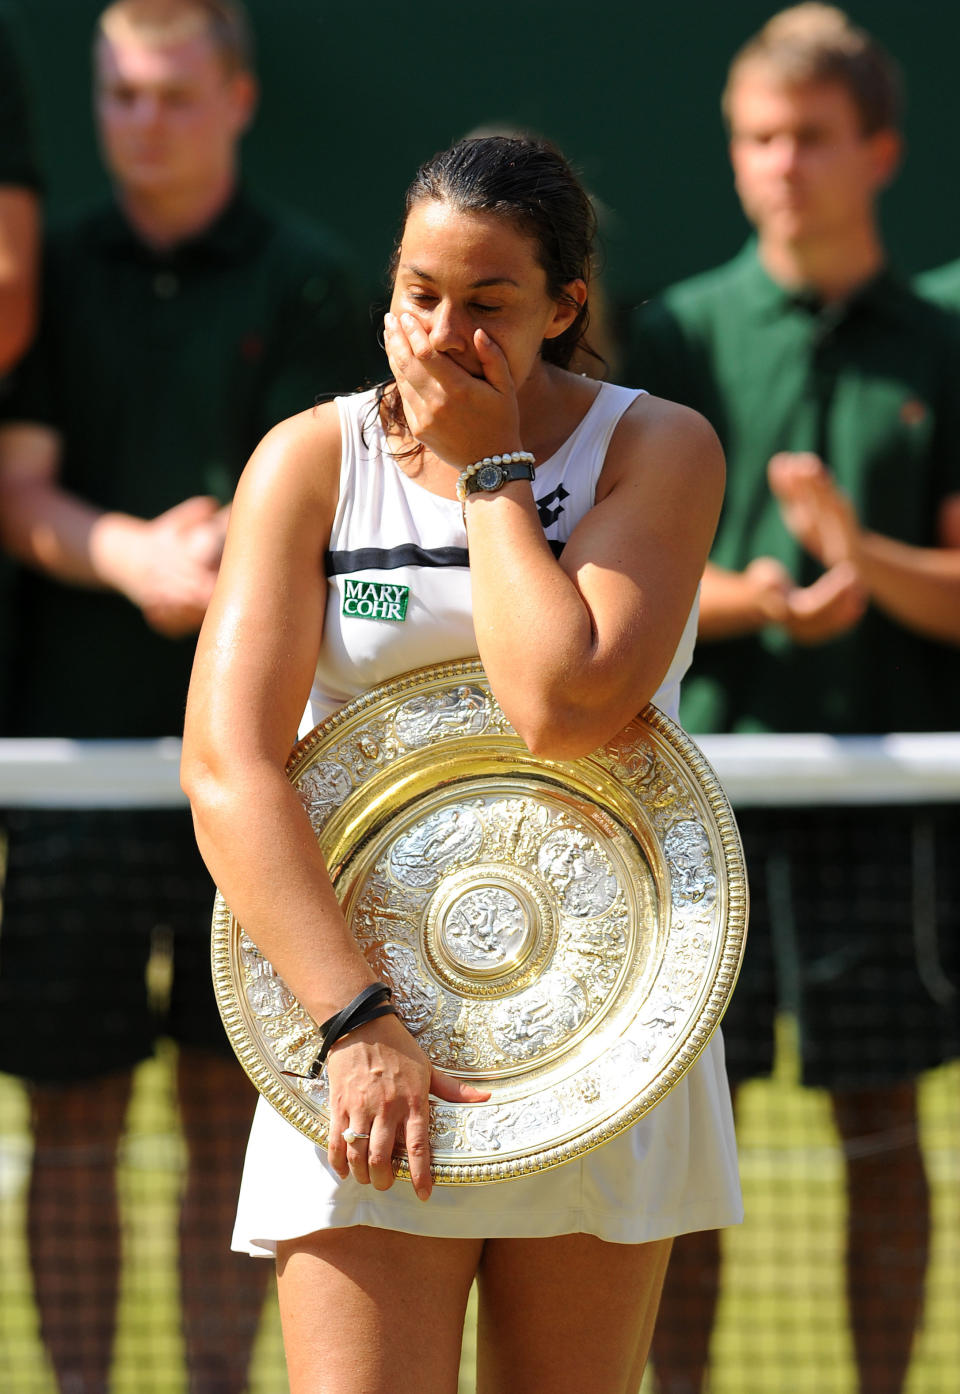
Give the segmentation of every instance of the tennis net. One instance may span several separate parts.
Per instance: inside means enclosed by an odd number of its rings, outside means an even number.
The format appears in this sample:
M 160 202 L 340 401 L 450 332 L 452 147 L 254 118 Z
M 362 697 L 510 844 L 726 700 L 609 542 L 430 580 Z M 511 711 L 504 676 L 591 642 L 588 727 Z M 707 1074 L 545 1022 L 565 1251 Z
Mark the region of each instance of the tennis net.
M 720 1237 L 721 1259 L 695 1242 L 676 1246 L 674 1270 L 658 1329 L 656 1370 L 643 1385 L 670 1394 L 853 1394 L 904 1363 L 906 1394 L 954 1394 L 960 1358 L 960 1067 L 956 1062 L 958 874 L 954 865 L 960 819 L 960 734 L 873 737 L 713 736 L 700 742 L 741 818 L 756 911 L 745 970 L 725 1027 L 736 1092 L 746 1222 Z M 91 1083 L 81 1127 L 58 1117 L 55 1082 L 39 1102 L 14 1075 L 0 1076 L 0 1387 L 16 1394 L 228 1394 L 275 1394 L 286 1386 L 275 1305 L 265 1294 L 269 1266 L 225 1254 L 229 1232 L 226 1187 L 204 1196 L 204 1176 L 233 1177 L 240 1163 L 251 1100 L 218 1110 L 217 1092 L 233 1062 L 218 1058 L 208 1079 L 184 1075 L 193 1054 L 164 1041 L 133 1072 L 131 1094 L 115 1078 Z M 0 804 L 11 827 L 24 812 L 52 818 L 67 810 L 111 819 L 118 834 L 134 811 L 174 812 L 184 806 L 177 779 L 179 743 L 0 740 Z M 893 1003 L 880 968 L 867 955 L 852 994 L 830 994 L 864 933 L 900 944 L 903 978 L 918 986 Z M 151 1001 L 161 1006 L 170 987 L 172 934 L 162 923 L 152 931 L 146 970 Z M 461 1389 L 472 1389 L 473 1331 L 467 1329 Z M 43 961 L 44 980 L 56 999 L 57 962 Z M 87 945 L 102 974 L 111 974 L 108 952 Z M 861 938 L 846 934 L 853 916 L 860 922 Z M 0 919 L 0 977 L 6 947 Z

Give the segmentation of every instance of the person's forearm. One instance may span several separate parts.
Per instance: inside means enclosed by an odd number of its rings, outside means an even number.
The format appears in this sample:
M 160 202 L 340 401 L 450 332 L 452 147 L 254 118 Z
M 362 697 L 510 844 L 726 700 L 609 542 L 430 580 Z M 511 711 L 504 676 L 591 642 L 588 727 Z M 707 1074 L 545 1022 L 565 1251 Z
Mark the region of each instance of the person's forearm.
M 872 601 L 889 616 L 904 626 L 930 638 L 960 644 L 960 551 L 946 548 L 918 548 L 875 533 L 862 533 L 859 539 L 854 561 Z
M 35 329 L 37 301 L 37 272 L 39 233 L 39 207 L 37 197 L 30 190 L 19 188 L 1 188 L 0 193 L 0 376 L 8 371 L 17 361 L 29 344 Z
M 35 326 L 35 296 L 32 284 L 5 285 L 0 279 L 0 376 L 10 370 L 20 358 L 32 339 Z
M 777 563 L 765 558 L 756 561 L 743 572 L 730 571 L 709 562 L 706 566 L 701 583 L 698 628 L 698 639 L 707 642 L 729 640 L 753 634 L 768 624 L 782 621 L 784 604 L 782 593 L 783 582 L 777 578 L 783 573 Z M 778 570 L 765 576 L 762 565 L 765 561 Z
M 193 810 L 198 845 L 212 876 L 239 921 L 316 1022 L 324 1021 L 376 978 L 346 925 L 314 834 L 298 796 L 281 769 L 264 760 L 229 760 L 229 766 L 199 757 L 188 733 L 182 776 Z
M 565 569 L 555 558 L 545 538 L 531 496 L 518 484 L 493 497 L 469 499 L 467 506 L 474 622 L 479 652 L 494 692 L 519 735 L 533 752 L 549 759 L 570 759 L 591 752 L 625 726 L 652 697 L 666 673 L 695 594 L 695 572 L 687 595 L 683 581 L 631 578 L 609 562 L 603 566 L 590 562 L 587 546 L 582 566 Z M 647 538 L 635 544 L 643 554 L 655 555 L 656 545 Z M 576 534 L 565 549 L 577 551 Z
M 467 505 L 474 624 L 479 651 L 486 673 L 518 731 L 533 749 L 540 748 L 542 730 L 562 731 L 572 709 L 584 710 L 581 695 L 597 696 L 589 690 L 588 675 L 593 657 L 594 636 L 588 610 L 572 579 L 561 570 L 546 541 L 528 485 L 510 485 L 496 496 L 471 498 Z
M 53 482 L 24 480 L 6 483 L 0 490 L 0 536 L 6 549 L 18 559 L 62 581 L 75 585 L 122 589 L 123 560 L 137 545 L 141 521 L 125 515 L 104 512 L 65 491 Z

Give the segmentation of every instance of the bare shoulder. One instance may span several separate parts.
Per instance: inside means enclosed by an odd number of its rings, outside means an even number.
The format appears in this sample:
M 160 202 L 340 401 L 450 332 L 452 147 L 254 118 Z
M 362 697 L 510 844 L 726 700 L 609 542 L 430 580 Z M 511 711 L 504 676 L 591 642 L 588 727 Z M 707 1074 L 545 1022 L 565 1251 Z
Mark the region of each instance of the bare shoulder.
M 306 498 L 323 499 L 332 491 L 335 497 L 339 475 L 341 441 L 339 416 L 335 403 L 331 402 L 299 413 L 278 423 L 261 440 L 244 471 L 237 496 L 286 496 L 289 502 Z
M 705 417 L 688 407 L 650 395 L 641 395 L 625 412 L 613 435 L 602 474 L 600 494 L 605 495 L 622 485 L 644 483 L 686 491 L 693 487 L 704 503 L 713 502 L 718 506 L 724 488 L 725 470 L 723 451 L 715 431 Z

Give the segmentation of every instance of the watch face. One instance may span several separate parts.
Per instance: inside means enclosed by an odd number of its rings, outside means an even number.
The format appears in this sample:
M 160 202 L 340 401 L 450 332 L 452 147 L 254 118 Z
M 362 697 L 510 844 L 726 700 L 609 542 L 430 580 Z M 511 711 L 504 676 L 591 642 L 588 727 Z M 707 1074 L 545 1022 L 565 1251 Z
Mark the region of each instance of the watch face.
M 505 478 L 505 473 L 500 465 L 492 464 L 486 465 L 475 475 L 478 488 L 485 491 L 493 491 L 501 488 Z

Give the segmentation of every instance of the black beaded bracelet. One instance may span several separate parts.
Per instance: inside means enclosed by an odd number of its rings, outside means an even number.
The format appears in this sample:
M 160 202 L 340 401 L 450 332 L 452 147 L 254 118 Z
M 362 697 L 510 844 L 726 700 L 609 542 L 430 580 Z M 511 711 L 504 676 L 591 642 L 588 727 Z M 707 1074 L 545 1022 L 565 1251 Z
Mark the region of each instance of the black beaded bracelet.
M 339 1039 L 362 1026 L 387 1014 L 397 1015 L 396 1008 L 389 1002 L 393 991 L 384 983 L 374 983 L 361 991 L 347 1006 L 320 1024 L 321 1046 L 307 1074 L 286 1070 L 280 1072 L 287 1076 L 312 1080 L 316 1079 L 322 1071 L 331 1048 Z

